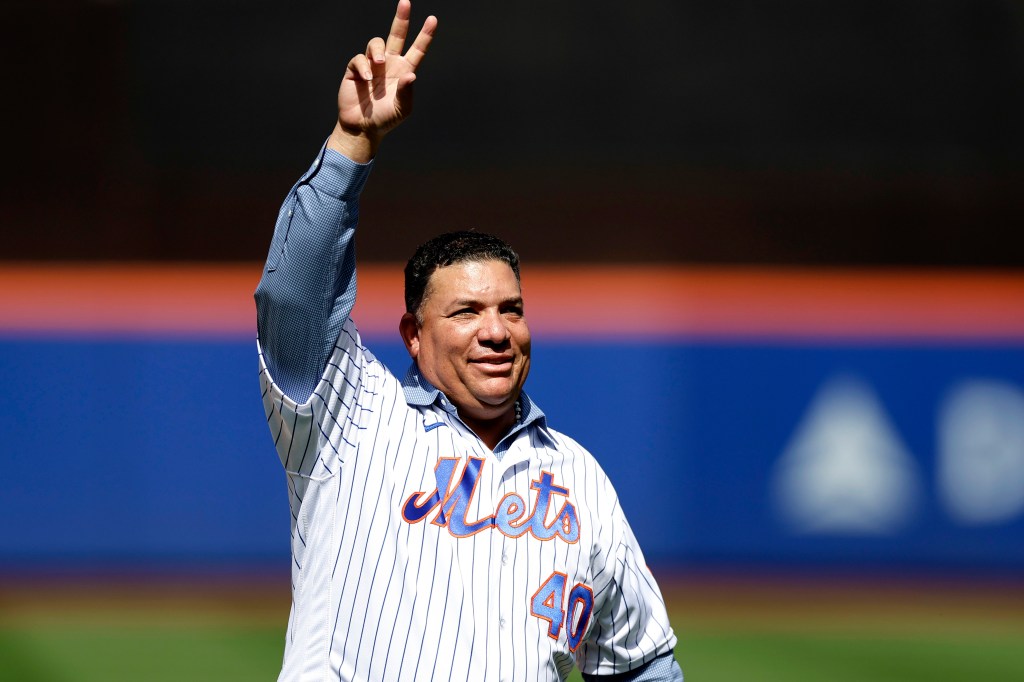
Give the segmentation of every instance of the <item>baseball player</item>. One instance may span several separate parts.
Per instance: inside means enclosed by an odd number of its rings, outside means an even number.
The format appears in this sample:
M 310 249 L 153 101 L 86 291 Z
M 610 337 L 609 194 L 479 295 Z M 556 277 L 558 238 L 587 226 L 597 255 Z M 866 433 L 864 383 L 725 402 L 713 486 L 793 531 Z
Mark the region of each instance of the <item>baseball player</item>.
M 289 193 L 280 212 L 263 275 L 256 292 L 261 387 L 268 425 L 287 477 L 291 513 L 292 603 L 280 680 L 450 680 L 539 682 L 565 679 L 575 664 L 587 680 L 683 680 L 672 652 L 676 642 L 659 589 L 650 574 L 612 486 L 592 456 L 575 441 L 548 426 L 544 413 L 522 390 L 529 370 L 531 341 L 520 290 L 518 256 L 500 239 L 473 232 L 445 234 L 422 245 L 406 267 L 406 310 L 399 328 L 413 362 L 403 379 L 393 375 L 364 347 L 350 314 L 356 293 L 354 242 L 359 196 L 382 138 L 411 112 L 413 82 L 438 25 L 430 16 L 406 51 L 411 4 L 400 0 L 388 39 L 375 38 L 349 62 L 338 95 L 338 121 L 321 154 Z

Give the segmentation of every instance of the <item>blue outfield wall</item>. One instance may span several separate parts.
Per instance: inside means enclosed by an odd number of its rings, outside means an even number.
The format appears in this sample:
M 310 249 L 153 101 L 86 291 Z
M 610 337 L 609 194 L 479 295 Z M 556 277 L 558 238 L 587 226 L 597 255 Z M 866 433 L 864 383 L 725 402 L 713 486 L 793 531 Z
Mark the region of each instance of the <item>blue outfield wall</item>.
M 556 428 L 576 437 L 594 453 L 612 478 L 650 563 L 686 567 L 864 567 L 1013 572 L 1024 568 L 1024 346 L 770 343 L 688 341 L 602 342 L 537 339 L 528 390 Z M 7 388 L 0 402 L 4 465 L 0 478 L 0 562 L 9 567 L 139 564 L 287 565 L 289 526 L 285 482 L 265 426 L 258 386 L 253 340 L 153 340 L 0 339 L 0 368 Z M 408 362 L 397 339 L 369 343 L 386 364 L 402 373 Z

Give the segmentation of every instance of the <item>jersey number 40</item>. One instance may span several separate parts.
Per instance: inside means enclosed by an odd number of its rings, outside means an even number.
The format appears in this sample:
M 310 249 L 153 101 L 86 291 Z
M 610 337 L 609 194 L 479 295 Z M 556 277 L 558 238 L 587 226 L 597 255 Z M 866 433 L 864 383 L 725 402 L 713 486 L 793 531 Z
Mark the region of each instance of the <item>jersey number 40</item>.
M 557 571 L 552 573 L 531 598 L 531 615 L 548 621 L 548 636 L 557 641 L 564 622 L 570 651 L 575 652 L 587 628 L 593 609 L 594 601 L 592 588 L 579 582 L 569 591 L 567 607 L 563 608 L 567 575 Z

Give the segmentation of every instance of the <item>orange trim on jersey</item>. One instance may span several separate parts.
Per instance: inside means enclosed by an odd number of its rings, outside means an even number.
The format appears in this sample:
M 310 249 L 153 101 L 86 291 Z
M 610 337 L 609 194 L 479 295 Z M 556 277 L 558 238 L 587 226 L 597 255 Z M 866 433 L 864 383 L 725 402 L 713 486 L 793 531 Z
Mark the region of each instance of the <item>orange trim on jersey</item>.
M 713 338 L 870 340 L 874 339 L 1012 342 L 1024 342 L 1024 273 L 994 271 L 825 269 L 603 265 L 567 266 L 543 264 L 523 267 L 523 287 L 527 319 L 535 336 L 603 338 Z M 46 264 L 0 263 L 0 333 L 56 334 L 227 335 L 255 336 L 255 310 L 252 295 L 261 273 L 260 264 Z M 397 339 L 397 325 L 403 311 L 402 268 L 399 264 L 360 265 L 360 293 L 354 316 L 363 334 Z

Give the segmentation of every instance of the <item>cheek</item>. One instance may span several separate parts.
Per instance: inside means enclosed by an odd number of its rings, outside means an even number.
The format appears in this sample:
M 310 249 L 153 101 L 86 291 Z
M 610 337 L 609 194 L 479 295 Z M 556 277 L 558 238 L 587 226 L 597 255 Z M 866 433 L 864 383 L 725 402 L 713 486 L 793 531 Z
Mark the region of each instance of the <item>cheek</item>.
M 515 334 L 516 341 L 524 355 L 528 355 L 531 347 L 531 337 L 529 332 L 527 329 L 523 329 L 520 333 Z
M 430 337 L 430 352 L 436 358 L 449 358 L 453 360 L 463 353 L 467 345 L 466 335 L 461 333 L 459 329 L 448 329 L 444 330 L 440 330 Z

